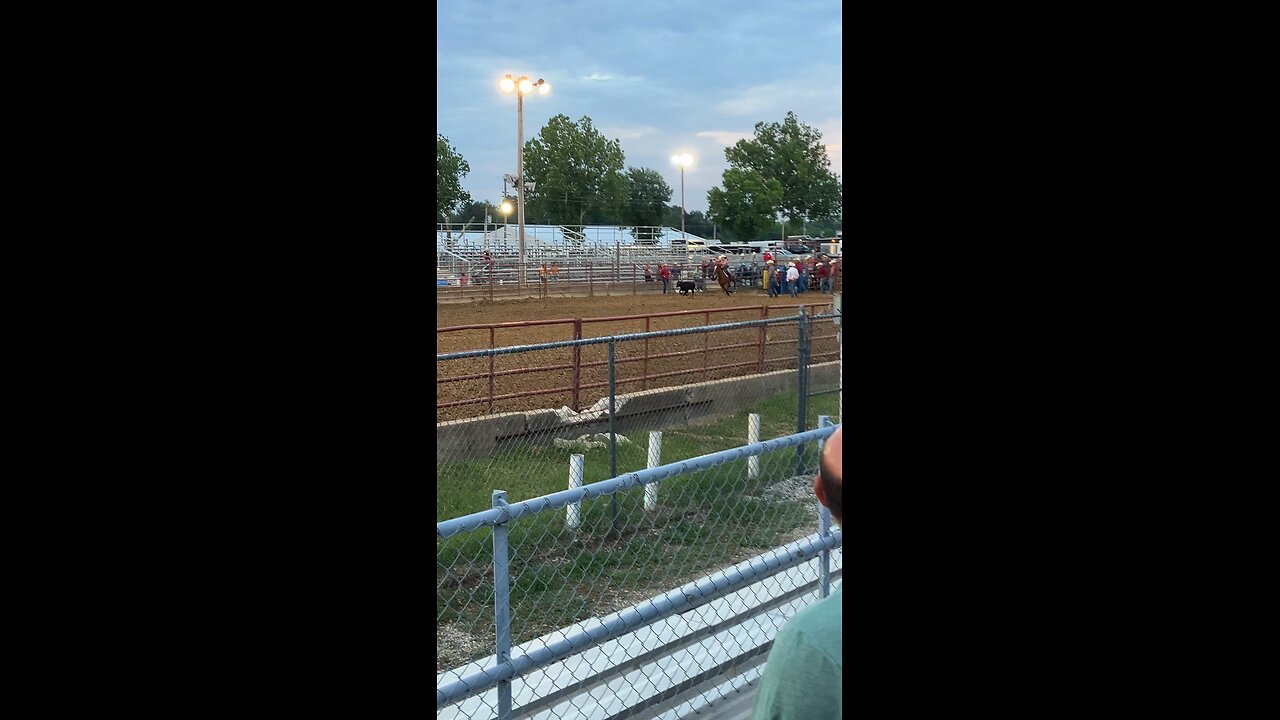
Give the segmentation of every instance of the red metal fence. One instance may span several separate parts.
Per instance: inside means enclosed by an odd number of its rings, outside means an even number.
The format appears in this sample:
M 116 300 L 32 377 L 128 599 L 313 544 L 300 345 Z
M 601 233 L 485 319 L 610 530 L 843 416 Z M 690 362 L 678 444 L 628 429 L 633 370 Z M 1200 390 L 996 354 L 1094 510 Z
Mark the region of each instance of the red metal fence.
M 640 390 L 679 384 L 678 377 L 696 374 L 707 380 L 732 369 L 736 374 L 757 373 L 797 366 L 796 351 L 770 357 L 768 350 L 779 346 L 795 348 L 798 342 L 794 330 L 770 333 L 770 326 L 728 329 L 686 336 L 685 348 L 662 352 L 651 352 L 651 338 L 634 342 L 643 349 L 615 358 L 616 385 L 639 384 Z M 471 372 L 437 377 L 437 410 L 480 405 L 473 414 L 494 413 L 500 401 L 557 394 L 567 394 L 571 410 L 582 410 L 583 392 L 607 386 L 608 359 L 586 359 L 583 354 L 599 348 L 574 346 L 551 362 L 540 366 L 496 369 L 494 356 L 471 359 L 488 364 L 485 370 L 472 363 Z M 661 312 L 635 315 L 588 318 L 571 318 L 465 325 L 437 328 L 438 339 L 447 333 L 487 331 L 489 348 L 530 343 L 513 339 L 499 344 L 498 331 L 512 331 L 509 336 L 516 339 L 515 329 L 564 325 L 567 337 L 543 338 L 542 342 L 667 329 L 654 327 L 654 320 L 702 319 L 701 325 L 712 325 L 712 315 L 718 315 L 717 324 L 744 319 L 764 319 L 805 306 L 807 314 L 831 313 L 831 302 L 821 302 L 810 305 L 768 305 Z M 834 325 L 814 324 L 814 331 L 808 335 L 811 362 L 818 362 L 839 357 Z M 537 383 L 524 382 L 523 376 L 537 373 L 550 374 L 549 387 L 536 387 Z M 464 393 L 448 393 L 449 385 L 472 383 Z M 532 351 L 546 363 L 547 353 L 563 353 L 565 349 Z M 556 373 L 568 372 L 567 384 L 561 385 Z M 748 318 L 723 318 L 728 313 L 748 314 Z M 604 331 L 598 334 L 586 334 L 592 324 Z M 723 355 L 735 362 L 712 363 Z M 502 356 L 520 363 L 520 354 Z M 451 394 L 462 394 L 460 399 L 440 399 Z M 660 365 L 657 372 L 651 372 L 650 362 Z M 634 328 L 619 329 L 624 324 L 635 324 Z M 533 389 L 516 389 L 533 384 Z

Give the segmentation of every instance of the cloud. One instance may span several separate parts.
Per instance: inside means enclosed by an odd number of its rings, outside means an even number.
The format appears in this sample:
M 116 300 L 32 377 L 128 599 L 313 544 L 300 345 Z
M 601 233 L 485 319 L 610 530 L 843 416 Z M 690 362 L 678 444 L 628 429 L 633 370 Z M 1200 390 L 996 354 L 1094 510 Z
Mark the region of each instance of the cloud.
M 733 131 L 709 130 L 696 132 L 696 137 L 702 137 L 711 139 L 725 147 L 730 147 L 740 140 L 752 137 L 754 131 Z
M 592 73 L 591 75 L 583 76 L 581 80 L 590 81 L 609 81 L 614 79 L 614 76 L 600 73 Z
M 833 73 L 817 73 L 825 79 L 783 80 L 742 88 L 735 96 L 717 103 L 716 109 L 726 114 L 764 119 L 776 117 L 780 120 L 787 110 L 795 110 L 802 120 L 809 108 L 830 107 L 832 100 L 840 98 L 841 92 L 839 81 L 840 74 L 838 70 Z
M 822 134 L 822 139 L 831 163 L 829 170 L 838 175 L 843 175 L 842 162 L 842 117 L 836 117 L 820 121 L 812 126 Z
M 656 128 L 648 126 L 641 126 L 639 127 L 624 127 L 610 128 L 602 127 L 598 128 L 599 132 L 607 138 L 622 140 L 633 140 L 657 134 L 660 131 Z

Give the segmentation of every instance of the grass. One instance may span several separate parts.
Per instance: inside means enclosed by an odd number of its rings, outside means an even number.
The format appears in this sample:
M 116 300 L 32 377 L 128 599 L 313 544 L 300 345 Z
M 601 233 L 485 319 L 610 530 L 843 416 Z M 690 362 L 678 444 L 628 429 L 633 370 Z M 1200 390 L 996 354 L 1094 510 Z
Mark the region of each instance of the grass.
M 517 643 L 590 616 L 604 614 L 778 545 L 789 535 L 812 521 L 812 494 L 802 501 L 767 494 L 770 485 L 797 475 L 797 450 L 789 448 L 761 456 L 759 478 L 749 479 L 745 459 L 664 480 L 659 486 L 657 511 L 643 511 L 643 487 L 616 493 L 616 523 L 609 496 L 582 502 L 580 529 L 566 529 L 564 509 L 523 517 L 509 526 L 513 642 Z M 511 503 L 566 489 L 569 455 L 580 450 L 549 447 L 523 447 L 482 459 L 462 461 L 437 468 L 437 521 L 489 508 L 491 488 L 506 489 Z M 492 532 L 485 528 L 437 541 L 437 623 L 456 623 L 481 637 L 493 637 Z M 796 397 L 784 395 L 766 398 L 739 413 L 704 424 L 663 430 L 662 463 L 667 463 L 744 445 L 748 413 L 760 413 L 762 440 L 795 433 Z M 618 444 L 618 473 L 646 467 L 645 433 L 634 433 L 636 442 Z M 584 484 L 610 477 L 608 447 L 585 450 Z M 808 398 L 808 427 L 816 427 L 818 414 L 836 415 L 839 396 L 828 394 Z M 816 446 L 804 446 L 799 457 L 805 475 L 816 468 Z

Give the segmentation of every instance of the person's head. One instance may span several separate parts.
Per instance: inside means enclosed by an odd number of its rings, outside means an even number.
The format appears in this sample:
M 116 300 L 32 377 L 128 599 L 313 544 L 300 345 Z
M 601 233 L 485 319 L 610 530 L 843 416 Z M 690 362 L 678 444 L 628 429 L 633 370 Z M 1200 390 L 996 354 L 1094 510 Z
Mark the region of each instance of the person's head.
M 819 457 L 819 472 L 815 479 L 814 489 L 819 502 L 830 510 L 833 518 L 843 526 L 842 487 L 842 424 L 825 442 Z

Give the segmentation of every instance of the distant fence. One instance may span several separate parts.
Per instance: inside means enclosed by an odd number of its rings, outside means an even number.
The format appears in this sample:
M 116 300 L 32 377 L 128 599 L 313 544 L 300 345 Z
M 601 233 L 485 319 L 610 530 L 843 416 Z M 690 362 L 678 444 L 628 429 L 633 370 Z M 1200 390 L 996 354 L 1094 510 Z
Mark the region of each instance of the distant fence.
M 676 255 L 656 256 L 646 261 L 603 257 L 593 258 L 571 257 L 544 262 L 534 259 L 527 260 L 522 285 L 518 258 L 496 255 L 491 262 L 460 257 L 438 256 L 437 261 L 437 299 L 443 301 L 475 299 L 499 300 L 531 297 L 660 294 L 663 288 L 659 275 L 659 263 L 667 262 L 672 275 L 667 292 L 675 292 L 678 280 L 696 280 L 699 291 L 719 291 L 708 269 L 700 262 L 690 262 L 683 252 Z M 764 263 L 757 257 L 754 261 L 731 262 L 730 269 L 738 281 L 737 288 L 761 288 Z M 819 292 L 819 279 L 816 273 L 806 273 L 805 290 Z M 832 282 L 839 292 L 841 264 L 836 262 L 831 268 Z
M 654 460 L 652 434 L 648 469 L 611 474 L 601 482 L 583 482 L 572 455 L 566 471 L 567 488 L 514 503 L 505 490 L 493 490 L 488 509 L 437 522 L 437 715 L 438 719 L 650 717 L 681 702 L 694 708 L 749 670 L 757 673 L 779 628 L 794 611 L 827 595 L 842 573 L 841 536 L 811 492 L 821 444 L 835 429 L 824 416 L 813 429 L 663 464 Z M 475 481 L 504 488 L 509 479 L 481 477 Z

